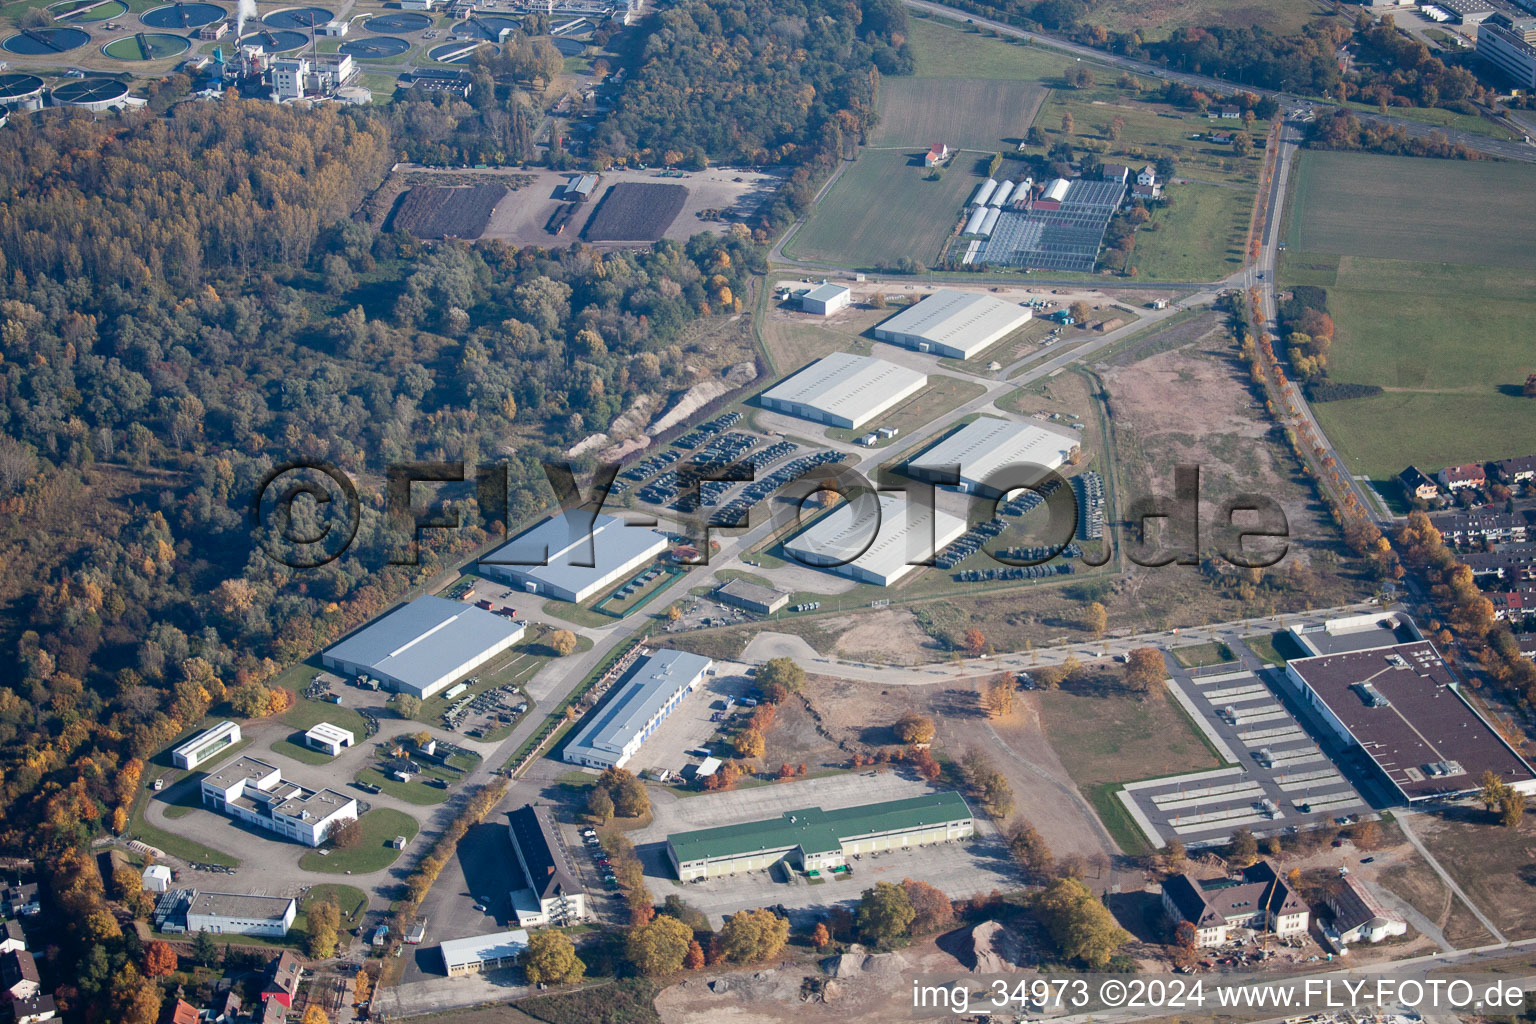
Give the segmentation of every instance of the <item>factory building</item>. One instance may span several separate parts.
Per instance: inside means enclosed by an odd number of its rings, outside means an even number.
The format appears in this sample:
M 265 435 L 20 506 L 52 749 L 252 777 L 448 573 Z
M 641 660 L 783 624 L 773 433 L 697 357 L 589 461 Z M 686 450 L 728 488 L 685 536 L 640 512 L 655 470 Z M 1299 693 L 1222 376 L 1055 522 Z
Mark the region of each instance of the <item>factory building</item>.
M 199 733 L 172 750 L 172 760 L 175 767 L 186 770 L 192 769 L 242 740 L 242 734 L 238 724 L 232 721 L 224 721 L 209 729 Z
M 905 799 L 828 811 L 815 807 L 789 811 L 775 818 L 668 835 L 667 854 L 677 877 L 684 882 L 767 868 L 780 861 L 811 875 L 844 871 L 853 856 L 965 839 L 974 835 L 974 818 L 964 799 L 955 792 L 941 792 Z
M 533 928 L 553 924 L 561 926 L 577 923 L 586 916 L 586 896 L 558 834 L 558 829 L 547 807 L 527 804 L 509 814 L 509 837 L 526 885 L 511 892 L 511 902 L 520 928 Z
M 936 509 L 928 510 L 896 493 L 878 492 L 878 503 L 868 495 L 840 504 L 784 545 L 785 551 L 804 564 L 870 584 L 888 587 L 965 533 L 966 525 L 963 519 Z
M 631 526 L 611 515 L 567 512 L 556 515 L 523 533 L 478 562 L 483 574 L 521 587 L 524 591 L 574 603 L 584 601 L 642 568 L 668 549 L 668 537 L 647 527 Z
M 286 936 L 296 917 L 297 901 L 292 898 L 194 891 L 186 910 L 187 931 L 192 934 L 203 930 L 211 935 L 230 934 L 281 938 Z
M 459 977 L 496 968 L 514 966 L 521 952 L 527 947 L 529 937 L 526 930 L 517 929 L 443 942 L 439 948 L 448 977 Z
M 873 332 L 877 339 L 918 351 L 959 359 L 969 359 L 1024 325 L 1032 316 L 1030 309 L 984 294 L 941 289 L 876 327 Z M 977 233 L 986 234 L 997 224 L 999 208 L 991 208 Z
M 524 624 L 492 612 L 434 596 L 423 596 L 379 618 L 321 654 L 323 665 L 346 675 L 366 675 L 382 683 L 385 689 L 427 699 L 518 642 L 524 634 Z
M 816 361 L 763 393 L 759 400 L 763 407 L 812 421 L 847 428 L 856 428 L 897 405 L 927 386 L 926 374 L 878 358 L 838 352 Z
M 849 306 L 851 299 L 850 289 L 844 286 L 824 282 L 802 295 L 800 302 L 802 311 L 823 316 L 829 316 Z
M 606 700 L 593 711 L 564 749 L 563 756 L 565 762 L 597 768 L 622 767 L 635 756 L 656 727 L 712 672 L 715 663 L 709 658 L 685 652 L 663 649 L 639 658 L 613 686 Z
M 1521 89 L 1536 89 L 1536 17 L 1516 17 L 1500 12 L 1489 15 L 1478 27 L 1476 54 L 1507 76 Z
M 358 817 L 358 805 L 354 798 L 330 789 L 311 790 L 284 779 L 276 766 L 252 757 L 240 756 L 204 777 L 201 783 L 201 802 L 204 807 L 295 840 L 307 846 L 318 847 L 324 842 L 332 826 Z
M 1011 488 L 996 489 L 985 482 L 994 475 L 1017 469 L 1041 468 L 1020 474 L 1025 480 L 1009 480 L 1015 486 L 1032 483 L 1044 475 L 1044 470 L 1054 470 L 1066 463 L 1073 448 L 1078 446 L 1078 438 L 1045 427 L 1036 421 L 1015 421 L 983 416 L 964 425 L 912 459 L 907 465 L 907 472 L 914 477 L 938 480 L 947 469 L 959 467 L 959 491 L 995 498 Z
M 321 53 L 297 57 L 285 57 L 273 59 L 270 65 L 270 78 L 274 99 L 280 101 L 298 99 L 310 94 L 327 95 L 349 82 L 357 73 L 351 55 L 342 53 L 328 54 Z
M 711 596 L 719 602 L 761 614 L 772 614 L 783 608 L 788 602 L 790 595 L 786 592 L 740 579 L 734 579 L 719 587 Z
M 1420 640 L 1351 650 L 1351 636 L 1371 638 L 1374 632 L 1341 630 L 1307 635 L 1305 645 L 1315 650 L 1326 641 L 1332 652 L 1288 660 L 1283 677 L 1337 738 L 1357 749 L 1402 801 L 1409 803 L 1450 798 L 1479 790 L 1484 771 L 1490 771 L 1514 790 L 1536 797 L 1536 770 L 1494 729 L 1460 693 L 1458 682 L 1429 641 Z

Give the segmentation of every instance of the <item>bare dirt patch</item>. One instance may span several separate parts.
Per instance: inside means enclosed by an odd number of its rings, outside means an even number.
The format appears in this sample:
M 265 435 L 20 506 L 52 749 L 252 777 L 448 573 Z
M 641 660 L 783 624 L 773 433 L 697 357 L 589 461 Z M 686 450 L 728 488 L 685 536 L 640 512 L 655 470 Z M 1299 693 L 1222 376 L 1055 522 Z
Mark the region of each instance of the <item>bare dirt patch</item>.
M 509 192 L 504 184 L 482 184 L 466 186 L 415 186 L 404 194 L 392 217 L 392 226 L 421 239 L 441 239 L 448 238 L 477 239 L 484 231 L 496 206 Z
M 1513 830 L 1488 821 L 1488 816 L 1478 808 L 1454 806 L 1433 815 L 1416 815 L 1413 825 L 1437 861 L 1451 874 L 1469 897 L 1510 940 L 1536 936 L 1536 900 L 1531 899 L 1536 882 L 1536 824 L 1529 815 Z
M 662 237 L 683 207 L 688 197 L 688 190 L 682 185 L 657 183 L 621 182 L 612 186 L 603 197 L 583 231 L 583 237 L 590 241 L 654 241 Z
M 854 617 L 855 624 L 837 638 L 835 650 L 836 655 L 857 659 L 867 659 L 884 664 L 911 665 L 931 660 L 936 648 L 934 642 L 917 625 L 908 609 L 887 609 Z

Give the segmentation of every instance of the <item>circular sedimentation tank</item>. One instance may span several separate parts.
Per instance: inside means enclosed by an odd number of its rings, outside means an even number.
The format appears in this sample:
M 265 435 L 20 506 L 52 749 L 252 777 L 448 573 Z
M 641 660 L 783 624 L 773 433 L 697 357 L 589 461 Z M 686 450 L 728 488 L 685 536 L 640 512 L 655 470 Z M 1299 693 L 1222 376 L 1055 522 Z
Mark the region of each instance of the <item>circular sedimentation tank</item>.
M 191 30 L 216 22 L 227 17 L 229 13 L 222 7 L 211 3 L 192 2 L 188 3 L 174 3 L 154 8 L 140 15 L 140 21 L 151 28 Z
M 551 41 L 556 50 L 563 56 L 567 57 L 578 56 L 585 50 L 588 44 L 580 40 L 563 37 L 553 37 Z
M 371 18 L 365 22 L 363 27 L 368 31 L 379 33 L 409 33 L 424 30 L 432 25 L 432 20 L 429 16 L 419 13 L 405 12 L 403 13 L 389 13 Z
M 334 19 L 334 13 L 327 9 L 315 7 L 298 7 L 271 12 L 261 19 L 263 24 L 275 29 L 308 29 L 318 25 L 323 25 Z
M 0 47 L 11 53 L 27 56 L 43 56 L 71 51 L 90 42 L 90 37 L 87 32 L 74 28 L 50 28 L 27 29 L 4 40 Z
M 0 74 L 0 104 L 10 105 L 40 95 L 44 84 L 41 78 L 30 74 L 13 73 L 9 74 Z
M 111 0 L 92 6 L 97 0 L 63 0 L 47 7 L 48 12 L 65 22 L 97 22 L 119 17 L 128 12 L 127 4 L 119 0 Z
M 516 30 L 520 24 L 519 20 L 497 16 L 475 16 L 454 26 L 452 31 L 458 36 L 467 36 L 498 43 L 501 30 Z
M 103 108 L 119 102 L 128 96 L 129 90 L 125 84 L 110 78 L 87 78 L 67 82 L 53 88 L 51 95 L 55 103 L 93 108 Z
M 190 48 L 191 44 L 187 38 L 169 33 L 141 33 L 133 36 L 122 37 L 104 45 L 101 50 L 106 56 L 125 61 L 149 61 L 165 59 L 176 56 Z
M 436 61 L 453 64 L 467 63 L 474 54 L 483 53 L 489 56 L 500 53 L 500 48 L 490 43 L 456 42 L 434 47 L 429 53 L 430 58 Z
M 406 52 L 411 45 L 407 40 L 396 37 L 379 36 L 370 38 L 354 40 L 343 43 L 339 48 L 339 52 L 350 55 L 356 60 L 376 60 L 390 58 Z
M 270 54 L 289 52 L 309 45 L 310 39 L 305 33 L 289 30 L 279 31 L 259 30 L 248 34 L 239 40 L 240 45 L 257 45 Z

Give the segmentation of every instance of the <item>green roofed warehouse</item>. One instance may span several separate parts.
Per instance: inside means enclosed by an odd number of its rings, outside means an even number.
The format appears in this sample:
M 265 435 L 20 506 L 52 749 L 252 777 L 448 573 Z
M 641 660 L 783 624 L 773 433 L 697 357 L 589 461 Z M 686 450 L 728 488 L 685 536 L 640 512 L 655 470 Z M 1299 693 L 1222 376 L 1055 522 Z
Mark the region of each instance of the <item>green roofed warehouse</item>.
M 784 812 L 780 817 L 668 835 L 666 851 L 680 880 L 716 877 L 767 868 L 783 859 L 793 867 L 807 872 L 835 871 L 845 867 L 850 856 L 969 838 L 974 835 L 974 818 L 964 799 L 955 792 L 941 792 L 905 799 L 827 811 L 814 807 Z

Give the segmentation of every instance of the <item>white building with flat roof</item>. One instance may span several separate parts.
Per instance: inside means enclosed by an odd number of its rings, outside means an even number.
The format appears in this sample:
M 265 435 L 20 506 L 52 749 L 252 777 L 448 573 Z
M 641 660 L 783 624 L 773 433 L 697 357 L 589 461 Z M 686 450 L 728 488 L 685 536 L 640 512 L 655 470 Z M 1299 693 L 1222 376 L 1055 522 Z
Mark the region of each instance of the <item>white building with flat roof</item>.
M 277 766 L 252 757 L 240 756 L 205 776 L 201 783 L 201 802 L 204 807 L 314 847 L 322 845 L 334 825 L 358 817 L 358 805 L 354 798 L 330 789 L 312 790 L 282 778 Z
M 894 583 L 966 532 L 966 524 L 961 518 L 934 508 L 931 512 L 895 493 L 879 492 L 878 504 L 864 497 L 842 503 L 785 544 L 785 550 L 805 564 L 864 582 L 884 586 Z
M 448 977 L 458 977 L 497 968 L 514 966 L 521 952 L 527 947 L 529 936 L 526 930 L 519 929 L 445 941 L 439 947 Z
M 207 892 L 198 891 L 193 894 L 186 913 L 188 934 L 205 931 L 211 935 L 233 934 L 282 938 L 286 936 L 296 917 L 297 904 L 295 898 Z
M 522 622 L 456 601 L 424 595 L 374 621 L 322 653 L 322 664 L 346 675 L 366 675 L 381 682 L 387 689 L 427 699 L 518 642 L 526 631 Z
M 200 764 L 241 741 L 242 737 L 239 725 L 232 721 L 224 721 L 209 729 L 199 733 L 173 749 L 171 754 L 173 763 L 178 769 L 193 770 Z
M 613 515 L 570 512 L 554 515 L 481 559 L 478 568 L 487 576 L 517 585 L 527 592 L 575 603 L 583 601 L 642 569 L 666 551 L 671 543 L 666 536 L 645 526 L 631 526 Z
M 307 731 L 304 736 L 306 744 L 312 749 L 337 757 L 343 749 L 355 745 L 355 736 L 351 731 L 323 721 Z
M 947 468 L 959 467 L 958 490 L 996 498 L 1001 492 L 985 483 L 991 476 L 1011 469 L 1022 470 L 1023 483 L 1033 483 L 1044 475 L 1044 471 L 1057 469 L 1067 461 L 1073 448 L 1078 446 L 1079 438 L 1045 427 L 1037 421 L 1018 421 L 982 416 L 954 431 L 909 461 L 906 468 L 912 476 L 935 479 Z
M 848 307 L 851 301 L 851 290 L 845 286 L 825 282 L 801 295 L 801 305 L 802 311 L 824 316 L 828 316 Z
M 713 669 L 714 663 L 708 657 L 662 648 L 638 659 L 612 688 L 607 699 L 592 712 L 564 749 L 563 758 L 569 763 L 599 768 L 622 767 L 637 754 L 644 742 L 667 716 L 696 688 Z
M 1033 315 L 1029 308 L 1001 300 L 986 294 L 964 292 L 952 289 L 940 289 L 876 327 L 873 332 L 877 339 L 918 351 L 959 359 L 969 359 L 1026 324 Z M 989 233 L 984 223 L 979 233 Z
M 928 382 L 925 374 L 878 358 L 837 352 L 812 363 L 763 393 L 759 400 L 763 407 L 815 422 L 846 428 L 856 428 L 895 406 L 923 389 Z

